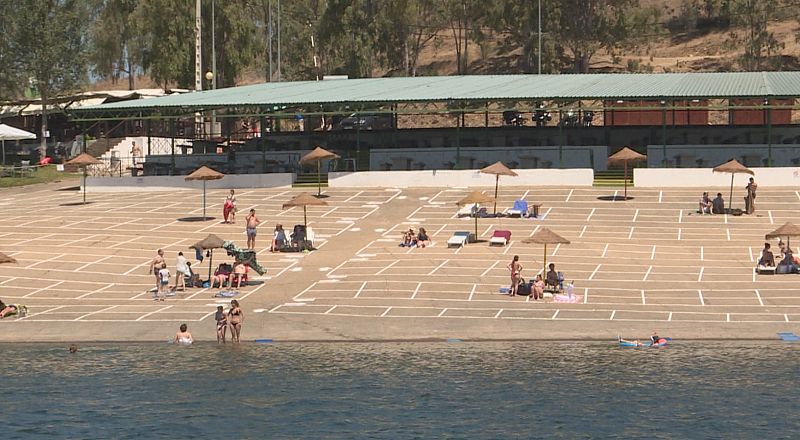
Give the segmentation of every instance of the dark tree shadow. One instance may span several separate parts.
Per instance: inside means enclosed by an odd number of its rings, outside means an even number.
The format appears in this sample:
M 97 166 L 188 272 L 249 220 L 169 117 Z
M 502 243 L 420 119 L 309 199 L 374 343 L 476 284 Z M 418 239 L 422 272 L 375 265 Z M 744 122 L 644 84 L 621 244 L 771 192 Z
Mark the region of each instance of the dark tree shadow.
M 208 216 L 204 217 L 201 216 L 197 217 L 185 217 L 176 219 L 177 221 L 182 222 L 199 222 L 212 221 L 216 218 L 212 216 Z
M 601 196 L 597 197 L 598 200 L 607 201 L 619 201 L 632 200 L 636 198 L 632 196 L 626 196 L 628 197 L 616 195 L 618 196 Z
M 73 202 L 60 204 L 59 206 L 76 206 L 87 205 L 95 203 L 96 202 L 88 201 L 86 202 Z

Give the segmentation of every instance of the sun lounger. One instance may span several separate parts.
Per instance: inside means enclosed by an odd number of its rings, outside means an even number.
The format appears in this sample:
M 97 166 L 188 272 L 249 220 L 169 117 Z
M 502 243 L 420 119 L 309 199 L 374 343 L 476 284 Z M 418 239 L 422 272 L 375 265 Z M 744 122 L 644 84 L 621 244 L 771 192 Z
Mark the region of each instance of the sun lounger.
M 469 204 L 465 205 L 457 211 L 457 217 L 467 217 L 472 215 L 475 210 L 477 206 L 477 204 L 472 203 L 474 204 Z
M 515 201 L 512 208 L 507 210 L 506 213 L 508 216 L 515 217 L 521 217 L 527 213 L 528 209 L 528 203 L 524 200 L 520 199 Z
M 511 232 L 507 230 L 495 230 L 492 236 L 489 241 L 490 246 L 495 244 L 503 246 L 507 245 L 510 240 L 511 236 Z
M 470 234 L 468 231 L 457 231 L 447 240 L 448 247 L 452 246 L 456 246 L 463 247 L 468 241 Z
M 770 266 L 758 265 L 756 268 L 756 272 L 759 274 L 769 274 L 773 275 L 776 274 L 776 267 L 774 266 Z

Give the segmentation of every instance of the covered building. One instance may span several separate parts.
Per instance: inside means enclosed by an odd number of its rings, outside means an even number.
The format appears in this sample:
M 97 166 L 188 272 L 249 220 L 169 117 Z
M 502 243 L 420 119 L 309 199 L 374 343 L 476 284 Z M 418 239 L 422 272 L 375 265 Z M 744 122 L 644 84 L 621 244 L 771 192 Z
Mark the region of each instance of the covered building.
M 608 151 L 625 144 L 649 155 L 648 166 L 705 167 L 735 156 L 750 166 L 800 165 L 800 72 L 747 72 L 725 73 L 538 75 L 501 75 L 357 79 L 268 83 L 76 108 L 69 111 L 73 120 L 87 127 L 102 121 L 139 121 L 147 137 L 155 124 L 169 127 L 170 136 L 190 139 L 194 147 L 178 151 L 174 148 L 147 149 L 154 172 L 179 174 L 202 162 L 214 162 L 232 172 L 261 172 L 295 170 L 297 166 L 295 159 L 318 144 L 343 156 L 337 167 L 352 169 L 413 169 L 478 168 L 499 159 L 517 168 L 554 168 L 587 167 L 605 170 Z

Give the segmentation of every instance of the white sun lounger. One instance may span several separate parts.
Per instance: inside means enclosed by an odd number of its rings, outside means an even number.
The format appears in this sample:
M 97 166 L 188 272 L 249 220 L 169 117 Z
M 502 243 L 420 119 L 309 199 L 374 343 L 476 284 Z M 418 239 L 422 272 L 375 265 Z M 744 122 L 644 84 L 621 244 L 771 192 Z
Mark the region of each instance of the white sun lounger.
M 470 233 L 466 231 L 457 231 L 447 240 L 448 247 L 452 246 L 456 246 L 463 247 L 467 243 Z

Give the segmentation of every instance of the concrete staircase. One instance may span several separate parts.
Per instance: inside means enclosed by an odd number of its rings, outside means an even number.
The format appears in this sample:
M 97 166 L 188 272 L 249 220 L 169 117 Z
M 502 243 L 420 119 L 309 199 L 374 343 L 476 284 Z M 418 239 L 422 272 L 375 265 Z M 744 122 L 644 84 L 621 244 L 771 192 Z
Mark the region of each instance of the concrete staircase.
M 296 177 L 295 181 L 292 186 L 294 188 L 302 188 L 315 189 L 319 187 L 318 183 L 316 170 L 312 173 L 298 173 Z M 324 189 L 328 187 L 328 177 L 327 173 L 321 173 L 320 176 L 321 185 Z
M 595 171 L 594 176 L 593 187 L 623 187 L 625 183 L 624 173 L 624 169 L 612 169 L 604 171 Z M 633 170 L 629 168 L 627 183 L 628 187 L 634 187 L 633 176 Z

